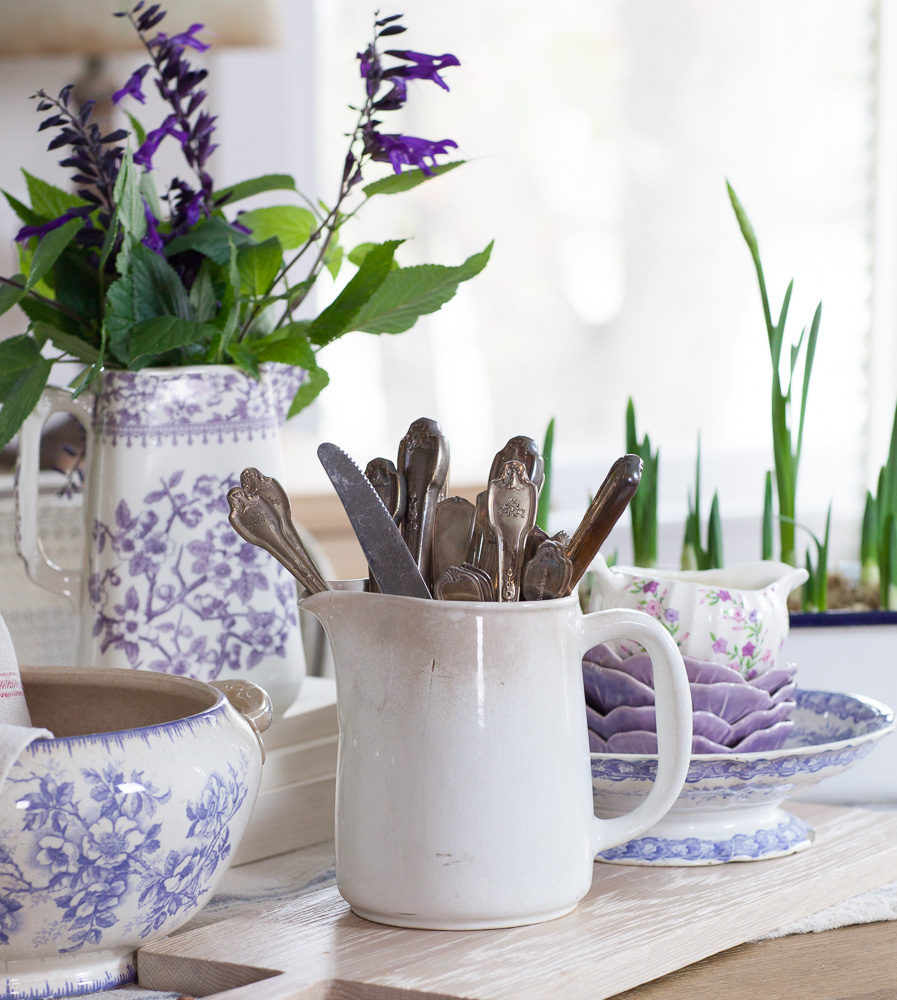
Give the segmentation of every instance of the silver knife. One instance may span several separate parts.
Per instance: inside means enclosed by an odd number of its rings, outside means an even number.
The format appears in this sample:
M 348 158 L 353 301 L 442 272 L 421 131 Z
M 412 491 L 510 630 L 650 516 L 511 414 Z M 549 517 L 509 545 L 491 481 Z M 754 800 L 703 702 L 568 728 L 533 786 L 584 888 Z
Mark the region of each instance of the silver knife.
M 375 580 L 384 594 L 430 599 L 431 595 L 418 567 L 397 526 L 374 488 L 356 463 L 338 447 L 331 443 L 322 443 L 317 450 L 317 454 L 347 513 Z

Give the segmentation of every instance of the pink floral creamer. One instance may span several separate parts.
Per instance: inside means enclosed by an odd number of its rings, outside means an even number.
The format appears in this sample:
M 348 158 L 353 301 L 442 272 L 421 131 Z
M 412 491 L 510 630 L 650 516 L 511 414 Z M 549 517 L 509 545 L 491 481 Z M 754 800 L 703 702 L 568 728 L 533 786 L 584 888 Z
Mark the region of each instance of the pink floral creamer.
M 683 655 L 727 665 L 749 680 L 774 668 L 788 633 L 789 623 L 787 599 L 792 590 L 806 581 L 808 572 L 779 562 L 761 561 L 720 570 L 679 572 L 631 567 L 608 567 L 599 555 L 592 566 L 596 579 L 590 598 L 590 611 L 616 607 L 642 610 L 660 622 L 675 640 Z M 622 640 L 610 644 L 620 656 L 627 657 L 642 651 L 636 644 Z

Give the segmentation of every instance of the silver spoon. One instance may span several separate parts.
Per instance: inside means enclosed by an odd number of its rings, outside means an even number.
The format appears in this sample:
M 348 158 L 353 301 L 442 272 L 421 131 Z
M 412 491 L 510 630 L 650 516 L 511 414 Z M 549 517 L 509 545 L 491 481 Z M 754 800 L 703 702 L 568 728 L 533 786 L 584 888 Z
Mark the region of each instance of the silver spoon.
M 503 467 L 499 477 L 491 481 L 488 490 L 488 512 L 489 522 L 495 534 L 498 552 L 498 574 L 497 599 L 502 602 L 518 601 L 520 597 L 520 581 L 523 565 L 523 555 L 527 536 L 535 524 L 538 499 L 538 491 L 527 475 L 525 467 L 521 462 L 509 461 Z
M 241 487 L 234 487 L 226 493 L 230 510 L 229 521 L 240 536 L 245 540 L 266 550 L 276 559 L 311 593 L 318 593 L 329 588 L 313 561 L 299 542 L 302 551 L 297 551 L 291 542 L 284 537 L 280 517 L 270 503 L 260 495 L 249 493 Z
M 439 501 L 435 508 L 432 553 L 432 572 L 434 581 L 439 580 L 450 567 L 459 566 L 466 560 L 472 544 L 476 519 L 476 508 L 465 497 L 453 496 Z
M 397 464 L 398 469 L 405 479 L 407 491 L 407 506 L 401 527 L 403 537 L 416 562 L 425 581 L 430 581 L 431 551 L 435 506 L 447 480 L 449 464 L 449 452 L 448 445 L 436 421 L 425 417 L 414 421 L 400 443 Z

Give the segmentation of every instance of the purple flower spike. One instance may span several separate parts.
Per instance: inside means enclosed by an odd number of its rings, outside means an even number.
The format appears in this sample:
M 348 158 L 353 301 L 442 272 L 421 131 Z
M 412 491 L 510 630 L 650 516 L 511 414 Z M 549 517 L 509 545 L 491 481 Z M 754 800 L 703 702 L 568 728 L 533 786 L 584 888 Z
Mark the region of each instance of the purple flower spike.
M 449 147 L 458 148 L 453 140 L 447 139 L 436 141 L 410 136 L 382 134 L 372 131 L 366 137 L 369 152 L 374 160 L 390 162 L 395 173 L 401 173 L 403 164 L 418 168 L 427 176 L 434 175 L 431 167 L 436 165 L 435 155 L 447 154 Z
M 439 70 L 452 66 L 460 66 L 460 61 L 452 54 L 448 53 L 438 56 L 406 50 L 387 50 L 384 54 L 399 58 L 414 64 L 391 68 L 384 73 L 384 78 L 401 77 L 407 79 L 427 79 L 437 84 L 448 92 L 449 87 L 439 74 Z
M 207 51 L 211 46 L 203 42 L 194 37 L 196 33 L 204 29 L 205 25 L 197 23 L 193 25 L 186 31 L 170 37 L 161 32 L 152 39 L 150 44 L 157 46 L 161 45 L 166 42 L 180 50 L 184 48 L 188 47 L 200 52 Z
M 118 105 L 123 98 L 130 95 L 141 103 L 145 103 L 145 97 L 141 88 L 143 77 L 150 68 L 150 64 L 146 64 L 134 72 L 124 86 L 119 90 L 114 93 L 112 98 L 113 104 Z
M 48 233 L 59 228 L 72 219 L 81 217 L 91 210 L 91 205 L 70 209 L 56 219 L 37 225 L 26 225 L 19 230 L 15 238 L 15 242 L 23 242 L 35 236 L 41 239 Z
M 169 115 L 160 127 L 149 132 L 144 142 L 133 156 L 134 162 L 146 167 L 148 171 L 152 169 L 152 159 L 165 136 L 172 136 L 178 139 L 183 147 L 188 141 L 189 137 L 185 132 L 177 127 L 177 120 L 174 115 Z

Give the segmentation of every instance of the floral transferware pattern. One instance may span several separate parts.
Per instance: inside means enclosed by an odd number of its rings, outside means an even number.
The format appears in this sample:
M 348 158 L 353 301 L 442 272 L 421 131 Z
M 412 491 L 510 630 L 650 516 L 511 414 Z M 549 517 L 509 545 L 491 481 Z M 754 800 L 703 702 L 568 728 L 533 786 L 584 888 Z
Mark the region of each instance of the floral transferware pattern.
M 697 605 L 721 606 L 724 621 L 732 634 L 729 638 L 710 632 L 713 652 L 726 657 L 728 663 L 749 681 L 773 666 L 784 642 L 783 638 L 777 651 L 764 647 L 769 630 L 765 627 L 760 613 L 755 609 L 748 610 L 743 596 L 738 591 L 709 587 L 697 587 Z M 657 580 L 634 580 L 626 593 L 635 598 L 634 606 L 650 615 L 663 625 L 681 648 L 690 635 L 687 631 L 681 631 L 681 611 L 670 605 L 670 587 Z M 620 655 L 631 656 L 643 651 L 637 643 L 620 642 Z
M 37 773 L 18 766 L 8 780 L 16 787 L 16 809 L 22 832 L 0 832 L 0 956 L 13 937 L 32 934 L 31 946 L 39 954 L 63 954 L 102 946 L 105 932 L 130 916 L 126 930 L 141 940 L 200 908 L 214 886 L 216 873 L 231 853 L 230 827 L 247 794 L 245 759 L 240 770 L 229 764 L 226 774 L 211 772 L 198 799 L 187 802 L 180 820 L 161 809 L 171 798 L 171 790 L 158 788 L 142 771 L 128 769 L 122 761 L 111 762 L 100 769 L 81 768 L 79 781 L 65 780 L 67 776 Z M 187 825 L 183 849 L 164 851 L 159 840 L 163 825 L 180 823 Z M 50 900 L 60 911 L 55 922 L 37 921 L 38 931 L 29 930 L 29 913 Z
M 274 435 L 285 418 L 294 394 L 304 375 L 290 366 L 272 364 L 263 366 L 265 379 L 259 383 L 234 369 L 214 369 L 131 372 L 111 372 L 106 375 L 96 403 L 96 431 L 102 440 L 131 447 L 134 442 L 144 447 L 167 443 L 185 443 L 261 438 Z
M 133 512 L 124 499 L 117 504 L 114 523 L 93 522 L 93 550 L 98 560 L 89 577 L 88 589 L 95 616 L 93 632 L 103 654 L 111 647 L 122 652 L 130 666 L 214 680 L 224 671 L 253 670 L 267 655 L 284 659 L 290 630 L 296 628 L 295 583 L 278 564 L 271 584 L 271 559 L 266 553 L 240 539 L 227 519 L 226 490 L 238 484 L 238 479 L 202 474 L 190 480 L 184 470 L 177 470 L 144 497 L 142 509 Z

